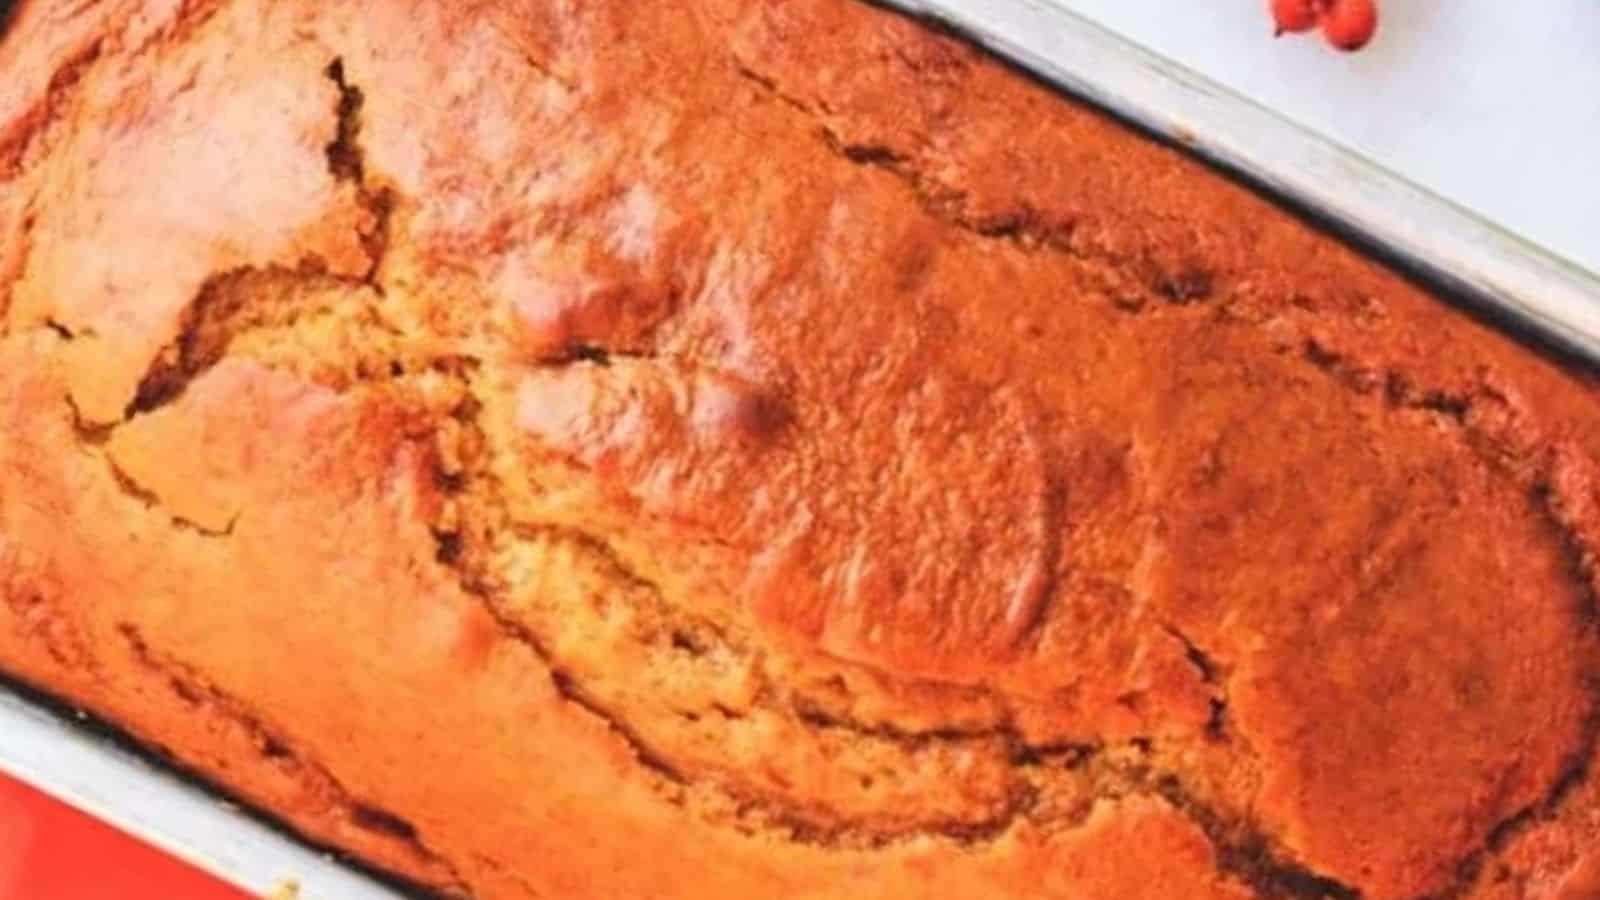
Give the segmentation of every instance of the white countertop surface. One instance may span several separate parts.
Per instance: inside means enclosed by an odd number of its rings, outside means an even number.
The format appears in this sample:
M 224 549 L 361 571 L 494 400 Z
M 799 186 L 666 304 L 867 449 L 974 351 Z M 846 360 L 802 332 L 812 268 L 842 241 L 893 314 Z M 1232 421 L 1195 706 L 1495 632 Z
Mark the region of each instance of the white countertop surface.
M 1579 264 L 1600 274 L 1600 3 L 1595 0 L 1386 0 L 1378 38 L 1359 54 L 1338 54 L 1314 35 L 1273 40 L 1266 0 L 1229 0 L 1217 3 L 1181 3 L 1170 0 L 1054 0 L 1210 77 L 1362 153 L 1411 180 L 1449 198 Z

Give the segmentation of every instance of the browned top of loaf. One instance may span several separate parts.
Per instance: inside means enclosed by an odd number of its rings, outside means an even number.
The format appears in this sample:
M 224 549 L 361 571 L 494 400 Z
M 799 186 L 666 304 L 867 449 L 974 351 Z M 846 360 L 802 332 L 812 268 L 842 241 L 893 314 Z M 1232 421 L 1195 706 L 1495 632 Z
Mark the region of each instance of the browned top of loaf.
M 918 24 L 854 2 L 571 2 L 30 0 L 0 47 L 0 667 L 100 712 L 307 832 L 430 885 L 487 898 L 766 898 L 1583 897 L 1597 866 L 1595 548 L 1600 539 L 1600 397 L 1590 382 L 1475 322 L 1236 185 Z

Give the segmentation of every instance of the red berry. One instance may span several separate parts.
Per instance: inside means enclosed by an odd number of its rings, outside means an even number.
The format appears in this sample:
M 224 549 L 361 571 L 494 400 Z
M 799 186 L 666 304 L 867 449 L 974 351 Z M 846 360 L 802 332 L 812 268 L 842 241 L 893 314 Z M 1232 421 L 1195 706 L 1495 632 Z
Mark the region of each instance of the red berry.
M 1312 29 L 1318 22 L 1319 14 L 1315 0 L 1271 0 L 1271 9 L 1276 25 L 1276 34 L 1281 35 L 1287 32 L 1300 33 Z
M 1327 40 L 1336 48 L 1347 51 L 1357 50 L 1366 45 L 1373 37 L 1377 28 L 1377 10 L 1374 0 L 1331 0 L 1321 19 L 1322 30 Z

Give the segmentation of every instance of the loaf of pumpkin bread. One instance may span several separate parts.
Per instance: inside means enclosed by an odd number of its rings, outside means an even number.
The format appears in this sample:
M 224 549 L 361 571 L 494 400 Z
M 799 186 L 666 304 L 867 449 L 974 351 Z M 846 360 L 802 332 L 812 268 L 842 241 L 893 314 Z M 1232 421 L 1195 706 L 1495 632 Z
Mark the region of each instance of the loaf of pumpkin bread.
M 445 896 L 505 900 L 1101 900 L 1247 898 L 1578 900 L 1600 896 L 1599 392 L 1590 377 L 1493 330 L 1239 185 L 922 24 L 853 0 L 368 0 L 22 0 L 0 40 L 0 671 L 97 715 L 303 835 Z

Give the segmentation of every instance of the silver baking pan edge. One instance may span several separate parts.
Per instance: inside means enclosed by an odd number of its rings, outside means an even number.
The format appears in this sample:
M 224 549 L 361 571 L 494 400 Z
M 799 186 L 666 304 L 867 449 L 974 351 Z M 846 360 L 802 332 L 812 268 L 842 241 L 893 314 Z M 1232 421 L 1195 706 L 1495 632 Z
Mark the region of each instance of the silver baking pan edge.
M 166 769 L 73 714 L 0 682 L 0 770 L 252 893 L 265 895 L 291 884 L 298 888 L 298 897 L 319 900 L 402 900 L 403 894 L 249 816 L 196 783 Z
M 1419 276 L 1510 329 L 1593 363 L 1600 363 L 1600 278 L 1260 105 L 1073 13 L 1041 0 L 880 0 L 882 4 L 941 22 L 1040 78 L 1176 143 L 1286 201 L 1403 269 Z
M 1593 362 L 1600 362 L 1600 279 L 1322 137 L 1081 17 L 1038 0 L 882 0 L 882 4 L 940 21 L 1041 78 L 1191 150 L 1277 196 L 1514 329 Z M 193 781 L 166 769 L 59 708 L 0 682 L 0 769 L 251 892 L 264 895 L 290 879 L 299 884 L 300 896 L 317 900 L 399 900 L 405 894 L 235 808 Z

